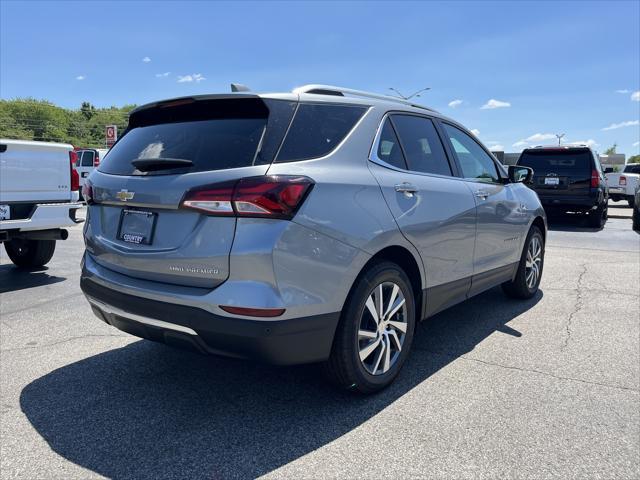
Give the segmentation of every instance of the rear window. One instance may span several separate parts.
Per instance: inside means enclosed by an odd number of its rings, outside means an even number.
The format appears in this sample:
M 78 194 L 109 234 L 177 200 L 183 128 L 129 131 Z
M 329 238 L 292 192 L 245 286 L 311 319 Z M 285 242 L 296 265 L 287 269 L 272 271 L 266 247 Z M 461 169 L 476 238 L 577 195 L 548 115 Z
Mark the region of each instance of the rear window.
M 624 168 L 623 173 L 627 173 L 640 174 L 640 164 L 634 164 L 632 165 L 628 165 Z
M 286 138 L 278 155 L 276 162 L 288 162 L 321 157 L 331 152 L 346 136 L 352 129 L 368 108 L 363 106 L 327 104 L 300 104 Z
M 158 175 L 229 169 L 271 163 L 293 114 L 295 102 L 249 98 L 245 99 L 223 99 L 182 104 L 176 101 L 176 106 L 156 107 L 133 114 L 127 132 L 112 148 L 99 167 L 100 172 L 118 175 Z M 192 166 L 140 173 L 131 163 L 134 159 L 185 159 L 193 162 Z
M 577 174 L 589 176 L 592 168 L 592 157 L 589 150 L 560 150 L 556 151 L 542 150 L 531 150 L 523 152 L 518 162 L 519 165 L 531 167 L 536 175 L 542 175 L 550 173 L 554 173 L 560 175 L 575 175 Z

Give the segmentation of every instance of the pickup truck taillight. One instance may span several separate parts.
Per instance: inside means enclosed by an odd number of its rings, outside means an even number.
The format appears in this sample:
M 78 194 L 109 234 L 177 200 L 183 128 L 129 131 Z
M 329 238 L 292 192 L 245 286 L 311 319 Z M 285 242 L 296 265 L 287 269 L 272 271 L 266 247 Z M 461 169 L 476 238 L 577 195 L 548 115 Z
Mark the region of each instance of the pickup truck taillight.
M 181 203 L 181 207 L 198 210 L 209 215 L 287 219 L 292 219 L 314 184 L 313 179 L 303 176 L 274 175 L 276 176 L 260 176 L 243 178 L 239 180 L 204 186 L 193 189 L 186 193 Z
M 75 168 L 78 158 L 77 152 L 73 150 L 69 152 L 70 164 L 70 191 L 79 191 L 80 185 L 80 180 L 78 172 Z
M 599 178 L 598 171 L 594 169 L 593 168 L 591 175 L 591 188 L 598 188 L 599 186 Z
M 96 151 L 94 158 L 93 166 L 96 167 L 98 167 L 100 163 L 100 160 L 99 155 Z
M 627 178 L 624 176 L 620 176 L 619 179 L 619 185 L 622 186 L 626 186 L 627 184 Z

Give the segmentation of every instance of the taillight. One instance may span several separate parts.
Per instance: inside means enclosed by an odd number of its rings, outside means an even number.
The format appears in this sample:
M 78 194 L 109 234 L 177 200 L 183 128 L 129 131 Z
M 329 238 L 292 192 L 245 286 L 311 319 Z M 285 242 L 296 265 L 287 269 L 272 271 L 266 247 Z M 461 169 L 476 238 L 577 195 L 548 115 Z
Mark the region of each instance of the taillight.
M 599 175 L 598 174 L 597 170 L 593 169 L 591 173 L 591 188 L 598 188 L 600 183 Z
M 69 152 L 70 164 L 70 191 L 79 191 L 80 185 L 80 180 L 79 175 L 75 167 L 76 162 L 77 164 L 78 157 L 77 152 L 73 150 Z
M 98 167 L 100 163 L 99 155 L 96 152 L 94 159 L 93 165 L 94 167 Z
M 91 183 L 87 180 L 85 180 L 85 182 L 82 188 L 82 195 L 87 204 L 89 204 L 93 203 L 93 196 L 92 187 Z
M 276 176 L 266 176 L 248 177 L 235 181 L 209 185 L 191 190 L 186 193 L 181 204 L 185 208 L 195 209 L 211 215 L 235 216 L 290 219 L 294 216 L 306 197 L 314 183 L 310 178 L 302 176 L 294 176 L 278 175 Z
M 625 176 L 620 176 L 619 179 L 619 185 L 622 186 L 626 186 L 627 184 L 627 180 Z

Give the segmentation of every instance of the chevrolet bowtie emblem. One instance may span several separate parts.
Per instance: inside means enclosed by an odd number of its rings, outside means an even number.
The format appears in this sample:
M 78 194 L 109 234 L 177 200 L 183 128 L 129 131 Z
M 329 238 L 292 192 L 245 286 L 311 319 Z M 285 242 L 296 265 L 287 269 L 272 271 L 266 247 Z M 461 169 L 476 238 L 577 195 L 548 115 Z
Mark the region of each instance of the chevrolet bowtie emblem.
M 133 199 L 135 193 L 134 192 L 130 192 L 125 189 L 123 189 L 117 193 L 116 196 L 118 199 L 124 202 L 125 201 Z

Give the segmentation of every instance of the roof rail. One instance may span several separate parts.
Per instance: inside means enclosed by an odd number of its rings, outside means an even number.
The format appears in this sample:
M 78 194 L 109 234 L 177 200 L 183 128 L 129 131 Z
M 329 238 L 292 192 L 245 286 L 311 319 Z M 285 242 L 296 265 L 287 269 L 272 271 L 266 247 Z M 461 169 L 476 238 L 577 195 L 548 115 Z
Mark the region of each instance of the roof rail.
M 396 97 L 388 95 L 376 94 L 370 92 L 335 86 L 318 84 L 309 84 L 294 89 L 292 93 L 297 94 L 301 94 L 305 93 L 310 94 L 316 94 L 342 96 L 347 96 L 347 95 L 356 97 L 377 99 L 402 104 L 435 112 L 435 110 L 425 106 L 421 105 Z

